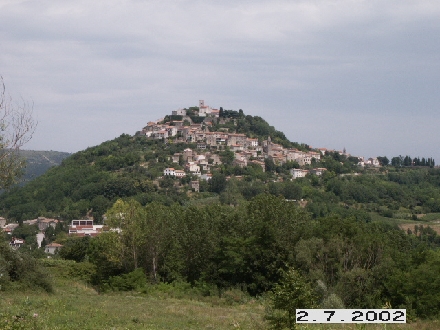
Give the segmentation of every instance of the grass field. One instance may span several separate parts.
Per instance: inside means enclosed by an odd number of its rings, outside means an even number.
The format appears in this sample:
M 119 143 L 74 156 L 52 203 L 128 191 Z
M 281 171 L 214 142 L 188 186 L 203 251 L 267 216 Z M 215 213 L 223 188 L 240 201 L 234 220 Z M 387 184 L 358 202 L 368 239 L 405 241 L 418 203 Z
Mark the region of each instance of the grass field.
M 134 294 L 114 294 L 98 295 L 88 288 L 74 285 L 70 292 L 59 292 L 54 295 L 28 295 L 18 294 L 3 296 L 0 305 L 2 311 L 0 315 L 9 316 L 8 320 L 4 317 L 0 319 L 0 329 L 49 329 L 53 330 L 62 329 L 258 329 L 268 329 L 263 319 L 264 308 L 261 304 L 255 301 L 232 306 L 220 305 L 195 300 L 153 297 Z M 381 329 L 435 330 L 440 328 L 440 322 L 431 321 L 401 325 L 335 325 L 300 325 L 297 329 L 324 330 L 343 329 L 347 330 L 358 329 L 372 330 Z
M 53 294 L 31 292 L 25 293 L 2 292 L 0 302 L 0 329 L 31 329 L 35 330 L 88 329 L 210 329 L 267 329 L 268 326 L 264 320 L 265 307 L 263 299 L 253 299 L 236 291 L 231 291 L 222 297 L 196 297 L 188 293 L 182 294 L 181 290 L 152 290 L 148 293 L 127 292 L 99 294 L 91 287 L 78 280 L 55 277 L 55 290 Z M 425 321 L 401 325 L 353 325 L 349 324 L 341 325 L 300 325 L 297 329 L 308 330 L 335 330 L 339 329 L 350 330 L 360 329 L 371 330 L 395 330 L 399 329 L 412 330 L 431 330 L 440 329 L 440 321 Z

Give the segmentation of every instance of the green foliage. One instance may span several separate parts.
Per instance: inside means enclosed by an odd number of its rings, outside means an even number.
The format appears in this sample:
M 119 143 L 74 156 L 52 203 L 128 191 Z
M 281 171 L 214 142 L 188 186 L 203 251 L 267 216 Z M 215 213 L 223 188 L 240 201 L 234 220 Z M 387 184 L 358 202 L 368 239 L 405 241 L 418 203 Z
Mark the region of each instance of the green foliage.
M 269 322 L 271 329 L 295 329 L 296 309 L 302 309 L 315 308 L 317 305 L 317 297 L 312 287 L 302 275 L 297 271 L 293 269 L 290 269 L 283 273 L 282 277 L 279 283 L 276 284 L 272 292 L 270 306 L 266 318 Z
M 139 268 L 127 274 L 123 274 L 118 276 L 114 276 L 109 278 L 108 285 L 113 291 L 131 291 L 136 290 L 138 291 L 145 290 L 147 283 L 147 278 L 144 272 L 141 268 Z
M 84 237 L 69 237 L 64 243 L 63 241 L 63 246 L 60 250 L 58 254 L 62 258 L 68 260 L 73 260 L 77 262 L 85 261 L 86 259 L 90 239 L 89 235 Z
M 0 242 L 0 291 L 29 290 L 43 290 L 50 293 L 53 290 L 51 280 L 48 274 L 42 269 L 37 260 L 32 257 L 28 254 L 13 250 L 4 242 Z
M 25 243 L 22 247 L 22 249 L 36 249 L 38 246 L 36 238 L 36 234 L 38 233 L 38 227 L 35 225 L 25 225 L 21 224 L 12 231 L 12 236 L 18 238 L 24 239 Z

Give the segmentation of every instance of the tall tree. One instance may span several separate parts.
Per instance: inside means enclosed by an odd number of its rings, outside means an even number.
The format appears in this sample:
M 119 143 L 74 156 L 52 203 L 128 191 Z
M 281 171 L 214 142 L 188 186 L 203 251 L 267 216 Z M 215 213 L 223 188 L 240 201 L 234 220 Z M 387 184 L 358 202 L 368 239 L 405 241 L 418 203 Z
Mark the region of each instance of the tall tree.
M 141 226 L 142 223 L 145 218 L 145 211 L 137 201 L 130 199 L 129 201 L 125 202 L 121 200 L 117 200 L 111 209 L 107 213 L 108 223 L 110 227 L 120 229 L 121 231 L 119 235 L 125 249 L 126 254 L 127 268 L 130 270 L 138 268 L 139 264 L 141 244 L 144 233 Z

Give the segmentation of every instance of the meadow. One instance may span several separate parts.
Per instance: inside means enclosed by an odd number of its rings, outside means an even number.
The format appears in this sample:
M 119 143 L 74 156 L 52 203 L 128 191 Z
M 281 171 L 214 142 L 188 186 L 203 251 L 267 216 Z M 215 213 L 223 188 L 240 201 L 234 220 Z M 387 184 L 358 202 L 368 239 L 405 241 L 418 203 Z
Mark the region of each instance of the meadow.
M 71 329 L 106 329 L 110 330 L 137 329 L 268 329 L 268 324 L 264 321 L 265 307 L 265 298 L 256 299 L 243 294 L 238 290 L 232 290 L 223 294 L 221 298 L 213 296 L 207 297 L 197 296 L 190 291 L 168 285 L 161 285 L 147 293 L 133 292 L 124 292 L 99 294 L 92 287 L 77 279 L 69 280 L 64 278 L 54 277 L 55 292 L 50 294 L 39 292 L 2 292 L 0 302 L 0 329 L 66 330 Z M 328 325 L 298 325 L 299 330 L 336 330 L 340 329 L 349 330 L 398 330 L 431 330 L 440 329 L 440 321 L 424 321 L 398 325 L 353 325 L 349 324 L 341 325 L 336 324 Z

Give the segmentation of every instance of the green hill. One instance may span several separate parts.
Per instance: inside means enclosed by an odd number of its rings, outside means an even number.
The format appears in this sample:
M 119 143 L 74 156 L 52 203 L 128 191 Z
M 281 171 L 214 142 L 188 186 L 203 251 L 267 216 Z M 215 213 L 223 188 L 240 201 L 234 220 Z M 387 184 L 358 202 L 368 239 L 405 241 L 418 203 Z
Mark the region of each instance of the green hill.
M 22 183 L 26 183 L 45 173 L 49 169 L 54 166 L 57 166 L 61 164 L 62 160 L 70 156 L 72 153 L 53 151 L 46 151 L 24 150 L 20 150 L 20 155 L 26 159 L 26 165 L 25 172 L 22 178 Z
M 180 133 L 164 139 L 154 135 L 157 131 L 150 131 L 148 126 L 133 136 L 124 134 L 115 139 L 76 153 L 62 160 L 60 165 L 51 168 L 39 176 L 48 166 L 58 164 L 66 153 L 28 151 L 24 153 L 28 160 L 28 175 L 36 178 L 22 187 L 16 187 L 0 196 L 1 216 L 18 221 L 44 216 L 70 220 L 92 215 L 98 223 L 102 221 L 102 215 L 119 198 L 135 198 L 142 206 L 154 201 L 164 204 L 197 205 L 215 202 L 230 205 L 243 203 L 262 193 L 281 195 L 290 200 L 300 200 L 313 217 L 321 217 L 334 213 L 353 216 L 364 221 L 370 221 L 373 213 L 389 218 L 412 219 L 421 214 L 440 211 L 440 173 L 438 168 L 393 166 L 373 167 L 358 167 L 358 158 L 336 152 L 326 152 L 319 160 L 312 158 L 311 163 L 301 165 L 295 161 L 279 161 L 278 151 L 295 150 L 299 153 L 311 152 L 307 145 L 292 142 L 261 118 L 245 115 L 242 111 L 224 110 L 223 117 L 198 117 L 193 114 L 199 108 L 193 107 L 190 116 L 166 116 L 163 122 L 154 124 L 159 128 L 174 129 L 185 119 Z M 188 147 L 193 160 L 205 158 L 205 163 L 201 162 L 199 175 L 211 172 L 212 180 L 204 180 L 187 170 L 184 177 L 164 177 L 164 168 L 184 170 L 188 160 L 183 159 Z M 234 145 L 227 146 L 222 141 L 222 134 L 235 134 L 234 138 L 255 138 L 260 146 L 248 151 L 248 161 L 237 161 L 240 150 L 233 151 Z M 292 181 L 291 169 L 298 168 L 312 172 L 315 167 L 328 169 L 319 176 L 311 174 Z M 263 146 L 271 137 L 274 152 L 268 155 Z M 191 129 L 203 131 L 206 136 L 201 141 Z M 212 134 L 217 134 L 218 144 L 209 145 Z M 199 181 L 197 190 L 190 182 Z

